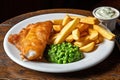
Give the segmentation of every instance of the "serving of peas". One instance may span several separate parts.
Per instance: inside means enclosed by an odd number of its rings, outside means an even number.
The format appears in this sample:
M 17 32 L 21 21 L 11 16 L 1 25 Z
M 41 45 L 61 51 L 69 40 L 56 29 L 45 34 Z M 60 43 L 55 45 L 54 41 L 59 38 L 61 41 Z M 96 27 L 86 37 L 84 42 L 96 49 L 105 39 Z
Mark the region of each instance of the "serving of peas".
M 62 64 L 64 64 L 74 62 L 79 60 L 83 58 L 84 58 L 84 56 L 82 52 L 81 52 L 77 46 L 71 45 L 73 44 L 66 42 L 64 42 L 60 44 L 54 44 L 50 45 L 50 49 L 49 47 L 47 57 L 48 61 L 55 63 Z

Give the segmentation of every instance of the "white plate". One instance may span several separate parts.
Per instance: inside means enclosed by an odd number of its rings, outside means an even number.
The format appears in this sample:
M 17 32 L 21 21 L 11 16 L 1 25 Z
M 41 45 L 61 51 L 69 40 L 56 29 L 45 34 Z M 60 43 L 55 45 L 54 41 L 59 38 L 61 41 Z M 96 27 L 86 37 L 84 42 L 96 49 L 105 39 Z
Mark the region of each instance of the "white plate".
M 41 21 L 52 20 L 52 19 L 56 19 L 65 18 L 63 17 L 67 14 L 65 13 L 53 13 L 49 14 L 45 14 L 32 17 L 24 20 L 20 22 L 11 28 L 7 33 L 4 39 L 4 48 L 7 54 L 13 61 L 22 66 L 30 69 L 44 72 L 58 73 L 69 72 L 73 71 L 82 70 L 90 67 L 95 65 L 99 63 L 109 56 L 112 51 L 114 47 L 114 41 L 105 40 L 104 42 L 99 45 L 99 46 L 95 51 L 88 53 L 85 54 L 85 58 L 79 61 L 67 64 L 56 64 L 52 63 L 36 62 L 28 61 L 26 62 L 22 61 L 19 54 L 20 53 L 18 49 L 14 46 L 8 42 L 8 36 L 11 34 L 18 33 L 21 29 L 25 27 L 29 24 Z M 72 14 L 68 14 L 71 15 L 75 15 L 80 16 L 82 15 Z

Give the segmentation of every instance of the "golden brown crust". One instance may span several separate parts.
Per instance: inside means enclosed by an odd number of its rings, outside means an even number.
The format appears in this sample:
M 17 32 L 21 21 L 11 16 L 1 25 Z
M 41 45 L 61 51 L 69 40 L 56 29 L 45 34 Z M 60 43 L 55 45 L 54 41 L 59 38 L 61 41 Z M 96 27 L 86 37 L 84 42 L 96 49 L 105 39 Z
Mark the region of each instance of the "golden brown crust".
M 9 42 L 13 44 L 21 51 L 21 55 L 22 55 L 29 60 L 35 60 L 39 58 L 42 59 L 43 53 L 45 48 L 50 35 L 50 33 L 52 29 L 52 23 L 51 21 L 47 21 L 45 22 L 39 22 L 34 24 L 30 24 L 25 28 L 24 28 L 19 32 L 21 33 L 15 34 L 11 34 L 8 39 Z

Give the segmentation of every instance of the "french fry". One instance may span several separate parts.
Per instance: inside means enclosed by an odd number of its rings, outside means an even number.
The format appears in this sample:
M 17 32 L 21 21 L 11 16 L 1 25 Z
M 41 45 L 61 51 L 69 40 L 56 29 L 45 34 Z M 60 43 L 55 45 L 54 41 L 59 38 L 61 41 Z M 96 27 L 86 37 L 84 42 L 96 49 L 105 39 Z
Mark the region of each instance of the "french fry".
M 76 46 L 81 47 L 85 44 L 83 42 L 75 41 L 73 44 Z
M 82 41 L 89 42 L 89 36 L 87 35 L 82 37 L 80 35 L 80 39 L 76 41 L 84 42 Z
M 62 23 L 63 27 L 64 26 L 72 20 L 72 18 L 68 15 L 66 15 L 63 20 Z
M 74 40 L 79 40 L 80 36 L 80 33 L 78 29 L 76 29 L 72 31 L 72 35 Z
M 87 31 L 90 25 L 82 23 L 79 22 L 76 27 L 78 28 L 80 32 Z
M 89 36 L 83 36 L 85 37 L 80 37 L 80 39 L 75 41 L 74 45 L 79 45 L 81 47 L 93 41 L 89 40 Z
M 99 25 L 97 24 L 99 24 L 99 20 L 93 17 L 87 17 L 71 16 L 67 15 L 62 19 L 51 20 L 53 21 L 53 34 L 51 34 L 49 42 L 51 44 L 56 44 L 64 42 L 64 41 L 69 42 L 76 46 L 78 46 L 81 51 L 84 52 L 90 52 L 94 50 L 95 50 L 95 46 L 100 43 L 104 41 L 105 38 L 109 40 L 113 40 L 115 37 L 115 35 L 111 32 Z
M 98 25 L 93 25 L 93 28 L 97 31 L 105 38 L 109 40 L 113 40 L 115 37 L 115 35 L 111 32 Z
M 81 19 L 80 17 L 80 22 L 93 25 L 94 24 L 99 24 L 99 20 L 97 18 L 93 17 L 82 17 Z
M 53 25 L 53 30 L 57 32 L 62 31 L 60 30 L 64 27 L 61 25 Z
M 98 44 L 104 41 L 104 39 L 100 34 L 98 37 L 94 42 L 97 44 Z
M 54 42 L 54 44 L 57 44 L 62 42 L 65 41 L 66 37 L 72 32 L 72 30 L 76 28 L 76 26 L 79 22 L 79 18 L 77 18 L 71 21 L 66 25 L 64 26 L 57 37 Z
M 80 50 L 84 52 L 89 52 L 93 50 L 95 45 L 95 42 L 92 42 L 82 47 L 80 47 Z
M 55 25 L 62 25 L 63 19 L 54 19 L 56 20 L 52 20 L 52 23 Z
M 70 35 L 65 39 L 67 43 L 68 42 L 73 42 L 74 40 L 72 34 Z
M 95 30 L 90 28 L 88 29 L 89 35 L 89 39 L 92 40 L 96 40 L 98 37 L 98 32 Z
M 69 16 L 73 19 L 78 18 L 82 18 L 86 16 Z

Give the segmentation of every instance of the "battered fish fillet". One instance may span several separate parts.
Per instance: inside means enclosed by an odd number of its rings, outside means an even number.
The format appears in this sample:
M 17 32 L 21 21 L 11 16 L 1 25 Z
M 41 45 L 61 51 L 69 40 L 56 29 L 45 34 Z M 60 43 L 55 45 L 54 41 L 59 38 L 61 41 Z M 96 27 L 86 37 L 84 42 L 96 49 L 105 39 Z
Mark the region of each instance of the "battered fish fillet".
M 34 24 L 30 24 L 25 28 L 20 31 L 20 33 L 16 34 L 11 34 L 8 39 L 9 42 L 13 44 L 20 50 L 22 58 L 25 59 L 29 60 L 33 60 L 42 59 L 45 48 L 46 48 L 47 42 L 49 38 L 52 28 L 52 23 L 51 21 L 47 21 L 45 22 L 39 22 Z

